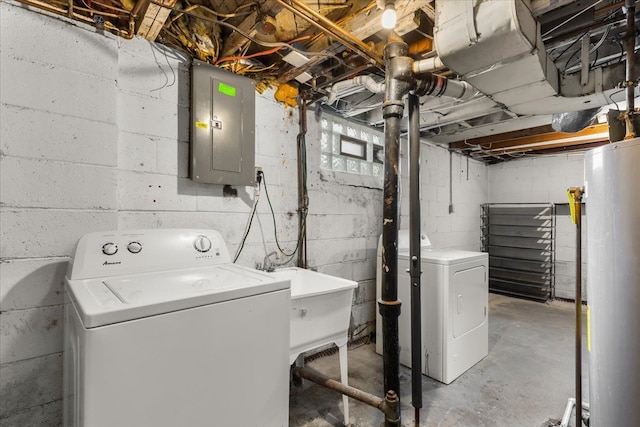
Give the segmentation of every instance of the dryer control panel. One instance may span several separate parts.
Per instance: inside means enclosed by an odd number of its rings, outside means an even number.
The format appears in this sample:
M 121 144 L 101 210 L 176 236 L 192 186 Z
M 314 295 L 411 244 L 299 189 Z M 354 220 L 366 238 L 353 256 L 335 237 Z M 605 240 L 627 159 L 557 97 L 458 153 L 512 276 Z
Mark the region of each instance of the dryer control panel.
M 224 241 L 220 233 L 214 230 L 184 229 L 159 229 L 157 230 L 129 230 L 91 233 L 84 236 L 79 240 L 74 257 L 69 266 L 67 277 L 71 279 L 81 279 L 168 270 L 175 268 L 185 268 L 230 263 L 230 257 Z

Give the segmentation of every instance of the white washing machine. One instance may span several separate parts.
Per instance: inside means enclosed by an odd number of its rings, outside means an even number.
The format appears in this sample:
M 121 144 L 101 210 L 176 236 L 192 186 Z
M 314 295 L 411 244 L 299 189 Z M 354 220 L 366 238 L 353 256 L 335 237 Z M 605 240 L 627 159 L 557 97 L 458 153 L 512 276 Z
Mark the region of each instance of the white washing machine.
M 421 236 L 421 267 L 422 362 L 423 374 L 446 384 L 450 383 L 482 359 L 488 355 L 488 253 L 448 249 L 433 249 L 427 236 Z M 409 268 L 409 231 L 401 230 L 398 237 L 398 294 L 402 304 L 399 324 L 400 363 L 411 368 L 410 276 L 408 272 Z M 376 352 L 382 355 L 382 318 L 377 310 L 376 325 Z M 381 244 L 378 246 L 377 300 L 381 299 Z
M 224 241 L 218 232 L 210 230 L 139 230 L 87 234 L 81 238 L 68 271 L 65 291 L 64 426 L 111 427 L 115 426 L 148 427 L 204 426 L 281 427 L 288 426 L 290 282 L 258 271 L 232 264 Z

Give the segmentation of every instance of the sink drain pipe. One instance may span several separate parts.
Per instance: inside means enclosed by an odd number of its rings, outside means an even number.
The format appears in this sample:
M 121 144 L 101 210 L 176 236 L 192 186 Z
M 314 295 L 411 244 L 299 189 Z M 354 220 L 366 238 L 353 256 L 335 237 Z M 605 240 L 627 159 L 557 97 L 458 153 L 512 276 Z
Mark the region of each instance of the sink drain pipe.
M 399 427 L 400 414 L 399 399 L 396 393 L 392 391 L 388 392 L 384 399 L 374 395 L 344 384 L 338 381 L 325 376 L 307 367 L 297 367 L 293 369 L 293 374 L 297 376 L 311 381 L 315 383 L 336 391 L 342 394 L 378 409 L 385 415 L 385 423 L 389 420 L 395 421 L 397 426 Z

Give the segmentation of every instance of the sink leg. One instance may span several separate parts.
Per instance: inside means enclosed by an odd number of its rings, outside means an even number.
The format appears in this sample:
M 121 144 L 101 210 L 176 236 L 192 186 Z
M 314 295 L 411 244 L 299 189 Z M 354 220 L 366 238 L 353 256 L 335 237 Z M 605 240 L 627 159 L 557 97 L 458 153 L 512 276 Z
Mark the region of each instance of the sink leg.
M 348 385 L 348 373 L 347 350 L 347 343 L 339 347 L 340 370 L 341 374 L 341 381 L 344 385 Z M 349 425 L 349 414 L 348 397 L 345 395 L 343 395 L 343 401 L 344 425 L 347 426 Z
M 303 367 L 305 366 L 304 359 L 304 353 L 300 353 L 297 357 L 294 363 L 295 368 L 296 367 Z M 304 386 L 304 380 L 300 377 L 294 376 L 293 378 L 293 382 L 294 386 L 302 388 L 299 390 L 302 390 Z

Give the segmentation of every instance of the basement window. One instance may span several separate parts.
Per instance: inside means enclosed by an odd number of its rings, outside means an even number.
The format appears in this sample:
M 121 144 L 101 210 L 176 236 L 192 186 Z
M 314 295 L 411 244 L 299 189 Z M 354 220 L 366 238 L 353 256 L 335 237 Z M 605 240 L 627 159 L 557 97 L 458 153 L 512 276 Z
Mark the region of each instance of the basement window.
M 332 171 L 371 176 L 377 181 L 382 181 L 384 170 L 383 162 L 384 158 L 383 133 L 364 125 L 359 124 L 334 116 L 323 114 L 321 121 L 321 167 Z
M 340 135 L 340 154 L 352 157 L 358 159 L 362 160 L 366 160 L 367 156 L 367 142 L 358 140 Z

